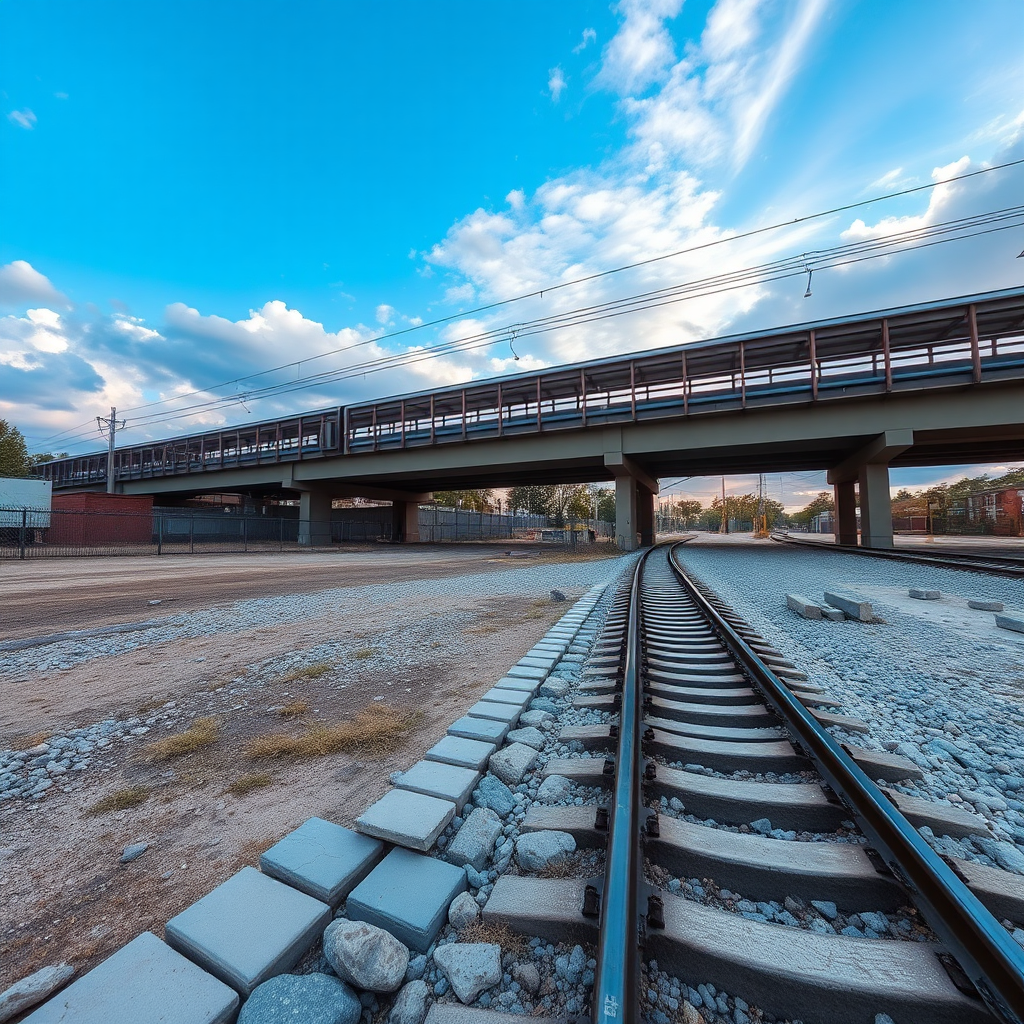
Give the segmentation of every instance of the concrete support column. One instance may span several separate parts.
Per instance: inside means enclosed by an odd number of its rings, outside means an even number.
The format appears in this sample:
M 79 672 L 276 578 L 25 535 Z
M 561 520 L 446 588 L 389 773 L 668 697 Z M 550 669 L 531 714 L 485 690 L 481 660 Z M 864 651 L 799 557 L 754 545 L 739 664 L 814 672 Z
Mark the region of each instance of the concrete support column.
M 419 503 L 415 501 L 394 501 L 392 505 L 392 542 L 418 543 L 420 539 L 419 530 Z
M 861 546 L 873 548 L 893 549 L 893 536 L 888 464 L 875 463 L 862 466 L 859 472 L 859 489 L 861 512 Z
M 633 476 L 617 476 L 615 481 L 616 501 L 616 543 L 622 551 L 631 551 L 637 549 L 638 519 L 637 484 Z
M 655 542 L 655 519 L 654 494 L 641 484 L 637 484 L 637 513 L 640 547 L 652 546 Z
M 858 540 L 857 531 L 856 498 L 855 481 L 850 480 L 834 484 L 834 504 L 835 538 L 837 544 L 856 546 Z
M 331 527 L 330 523 L 332 503 L 331 493 L 323 490 L 302 490 L 300 494 L 300 508 L 298 536 L 299 545 L 324 546 L 331 544 Z

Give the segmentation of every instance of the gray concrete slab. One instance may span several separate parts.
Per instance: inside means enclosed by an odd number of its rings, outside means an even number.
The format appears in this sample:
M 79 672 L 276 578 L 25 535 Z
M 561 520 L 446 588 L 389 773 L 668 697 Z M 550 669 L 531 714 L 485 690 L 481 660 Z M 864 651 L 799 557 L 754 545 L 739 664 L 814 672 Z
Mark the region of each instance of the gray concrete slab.
M 485 768 L 489 758 L 496 751 L 496 744 L 488 742 L 447 735 L 426 752 L 424 757 L 428 760 L 470 768 L 481 771 Z
M 1024 633 L 1024 618 L 997 614 L 995 618 L 996 627 L 1017 632 Z
M 384 843 L 314 816 L 260 856 L 260 868 L 265 874 L 278 879 L 336 908 L 348 893 L 384 855 Z
M 814 602 L 798 594 L 786 594 L 787 607 L 803 617 L 807 619 L 822 619 L 822 614 L 821 608 Z
M 551 669 L 558 662 L 558 657 L 554 655 L 542 656 L 528 654 L 519 660 L 518 665 L 525 667 L 530 667 L 542 669 Z
M 442 1003 L 436 1002 L 431 1005 L 423 1024 L 507 1024 L 514 1019 L 509 1014 L 491 1010 L 465 1006 L 455 1003 Z
M 331 908 L 321 901 L 267 876 L 251 867 L 246 867 L 169 921 L 164 929 L 167 943 L 245 996 L 266 979 L 289 970 L 315 941 L 332 918 Z
M 393 789 L 365 810 L 356 820 L 356 827 L 361 832 L 413 850 L 426 851 L 432 847 L 437 837 L 456 814 L 455 802 L 402 789 Z
M 454 897 L 468 888 L 464 869 L 434 858 L 417 854 L 405 849 L 395 849 L 351 892 L 346 904 L 346 915 L 349 919 L 366 921 L 387 930 L 411 949 L 421 952 L 426 951 L 447 919 L 448 908 Z
M 539 685 L 537 681 L 504 676 L 494 684 L 494 687 L 506 690 L 514 690 L 520 692 L 535 693 Z
M 517 664 L 507 671 L 509 676 L 540 681 L 545 679 L 551 669 Z
M 1002 612 L 1004 608 L 1003 602 L 978 599 L 972 599 L 967 602 L 969 608 L 977 610 L 996 612 Z
M 395 784 L 398 788 L 451 801 L 456 805 L 456 813 L 460 813 L 481 778 L 481 772 L 470 768 L 461 767 L 430 760 L 422 760 L 403 773 Z
M 927 600 L 929 601 L 941 599 L 941 592 L 938 590 L 918 588 L 909 588 L 909 597 L 920 600 Z
M 489 701 L 479 701 L 466 712 L 468 717 L 491 720 L 505 724 L 511 727 L 518 719 L 521 709 L 514 705 L 496 703 Z
M 825 592 L 824 597 L 826 603 L 841 610 L 849 617 L 858 621 L 871 622 L 874 617 L 871 604 L 858 595 L 850 592 Z
M 188 960 L 151 933 L 144 932 L 41 1006 L 23 1020 L 23 1024 L 133 1024 L 158 1021 L 162 1024 L 223 1024 L 234 1020 L 239 1003 L 238 993 Z
M 481 696 L 480 700 L 489 702 L 515 705 L 521 708 L 532 699 L 533 693 L 528 690 L 521 690 L 507 689 L 496 686 Z
M 448 735 L 463 738 L 492 743 L 496 745 L 502 743 L 510 727 L 510 723 L 475 717 L 464 716 L 451 724 L 447 731 Z

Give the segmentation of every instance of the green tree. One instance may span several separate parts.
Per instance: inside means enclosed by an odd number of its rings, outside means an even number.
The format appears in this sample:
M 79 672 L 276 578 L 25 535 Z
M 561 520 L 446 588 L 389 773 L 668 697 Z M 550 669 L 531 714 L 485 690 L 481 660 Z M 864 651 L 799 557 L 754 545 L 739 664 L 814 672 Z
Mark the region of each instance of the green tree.
M 828 492 L 820 492 L 804 509 L 791 514 L 790 518 L 796 524 L 803 526 L 808 526 L 812 518 L 822 512 L 834 512 L 834 496 Z
M 0 477 L 23 477 L 28 475 L 30 462 L 24 438 L 20 431 L 5 420 L 0 420 Z
M 614 523 L 616 518 L 616 508 L 615 493 L 614 489 L 606 488 L 601 488 L 597 490 L 597 518 L 604 522 Z
M 510 488 L 509 498 L 510 509 L 516 513 L 534 515 L 551 515 L 555 487 L 549 486 L 526 485 Z
M 29 466 L 33 467 L 53 461 L 57 459 L 69 458 L 69 453 L 65 452 L 57 453 L 40 453 L 29 455 Z
M 434 491 L 434 500 L 439 506 L 481 512 L 489 512 L 494 510 L 493 489 L 469 489 L 467 490 Z

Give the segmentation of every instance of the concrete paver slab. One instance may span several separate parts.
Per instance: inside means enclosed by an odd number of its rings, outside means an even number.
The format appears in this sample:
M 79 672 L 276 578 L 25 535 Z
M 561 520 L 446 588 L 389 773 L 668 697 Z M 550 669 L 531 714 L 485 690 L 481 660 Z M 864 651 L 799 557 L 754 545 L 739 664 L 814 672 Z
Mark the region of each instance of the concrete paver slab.
M 331 920 L 331 908 L 324 903 L 262 874 L 252 867 L 246 867 L 169 921 L 165 928 L 167 943 L 246 996 L 261 982 L 294 966 Z
M 508 675 L 515 677 L 543 681 L 549 673 L 549 669 L 518 664 L 509 669 Z
M 495 684 L 495 688 L 531 693 L 535 693 L 538 685 L 536 681 L 504 676 Z
M 220 1024 L 234 1019 L 239 1001 L 238 993 L 188 960 L 151 933 L 144 932 L 30 1014 L 24 1021 L 39 1024 L 136 1024 L 140 1021 L 159 1021 L 163 1024 Z
M 383 843 L 331 822 L 313 816 L 260 856 L 260 867 L 264 874 L 278 879 L 335 908 L 347 894 L 372 868 L 384 855 Z
M 510 727 L 510 723 L 476 717 L 465 716 L 452 723 L 447 732 L 451 736 L 498 744 L 502 743 Z
M 519 716 L 520 710 L 517 706 L 512 705 L 495 703 L 490 701 L 479 701 L 470 708 L 467 713 L 468 717 L 494 720 L 509 725 L 514 725 Z
M 456 806 L 456 812 L 460 813 L 480 779 L 482 773 L 472 769 L 446 764 L 431 760 L 422 760 L 403 773 L 396 784 L 401 789 L 452 801 Z
M 531 700 L 533 695 L 532 691 L 526 690 L 516 690 L 501 688 L 496 686 L 482 695 L 481 700 L 490 702 L 514 705 L 521 708 Z
M 415 850 L 426 851 L 432 847 L 437 837 L 456 814 L 455 802 L 402 789 L 393 789 L 365 810 L 356 820 L 356 825 L 360 832 Z
M 497 750 L 494 743 L 449 735 L 444 737 L 424 754 L 425 759 L 483 771 L 489 758 Z
M 468 889 L 464 868 L 403 849 L 395 849 L 352 891 L 346 904 L 346 915 L 349 919 L 365 921 L 387 930 L 407 946 L 419 952 L 425 952 L 447 919 L 448 907 L 455 896 Z

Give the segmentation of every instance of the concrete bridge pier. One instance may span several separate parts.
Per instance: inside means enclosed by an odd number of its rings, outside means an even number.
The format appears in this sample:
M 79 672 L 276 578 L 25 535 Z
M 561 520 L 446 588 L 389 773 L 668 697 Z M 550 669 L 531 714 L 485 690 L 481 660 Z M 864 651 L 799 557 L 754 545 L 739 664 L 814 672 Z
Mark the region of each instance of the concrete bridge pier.
M 400 543 L 416 543 L 420 541 L 419 526 L 419 501 L 395 500 L 392 506 L 392 541 Z
M 640 546 L 652 545 L 655 539 L 654 497 L 658 492 L 658 483 L 620 451 L 604 454 L 605 467 L 614 474 L 616 487 L 616 541 L 621 550 L 631 551 Z
M 859 492 L 861 516 L 861 547 L 890 549 L 894 546 L 889 481 L 889 462 L 913 445 L 913 429 L 897 429 L 884 432 L 828 472 L 828 481 L 833 484 L 836 502 L 837 543 L 850 543 L 856 540 L 856 513 L 853 487 L 855 481 Z
M 300 505 L 298 539 L 299 545 L 324 546 L 331 544 L 331 524 L 332 496 L 329 491 L 322 489 L 308 489 L 300 492 Z

